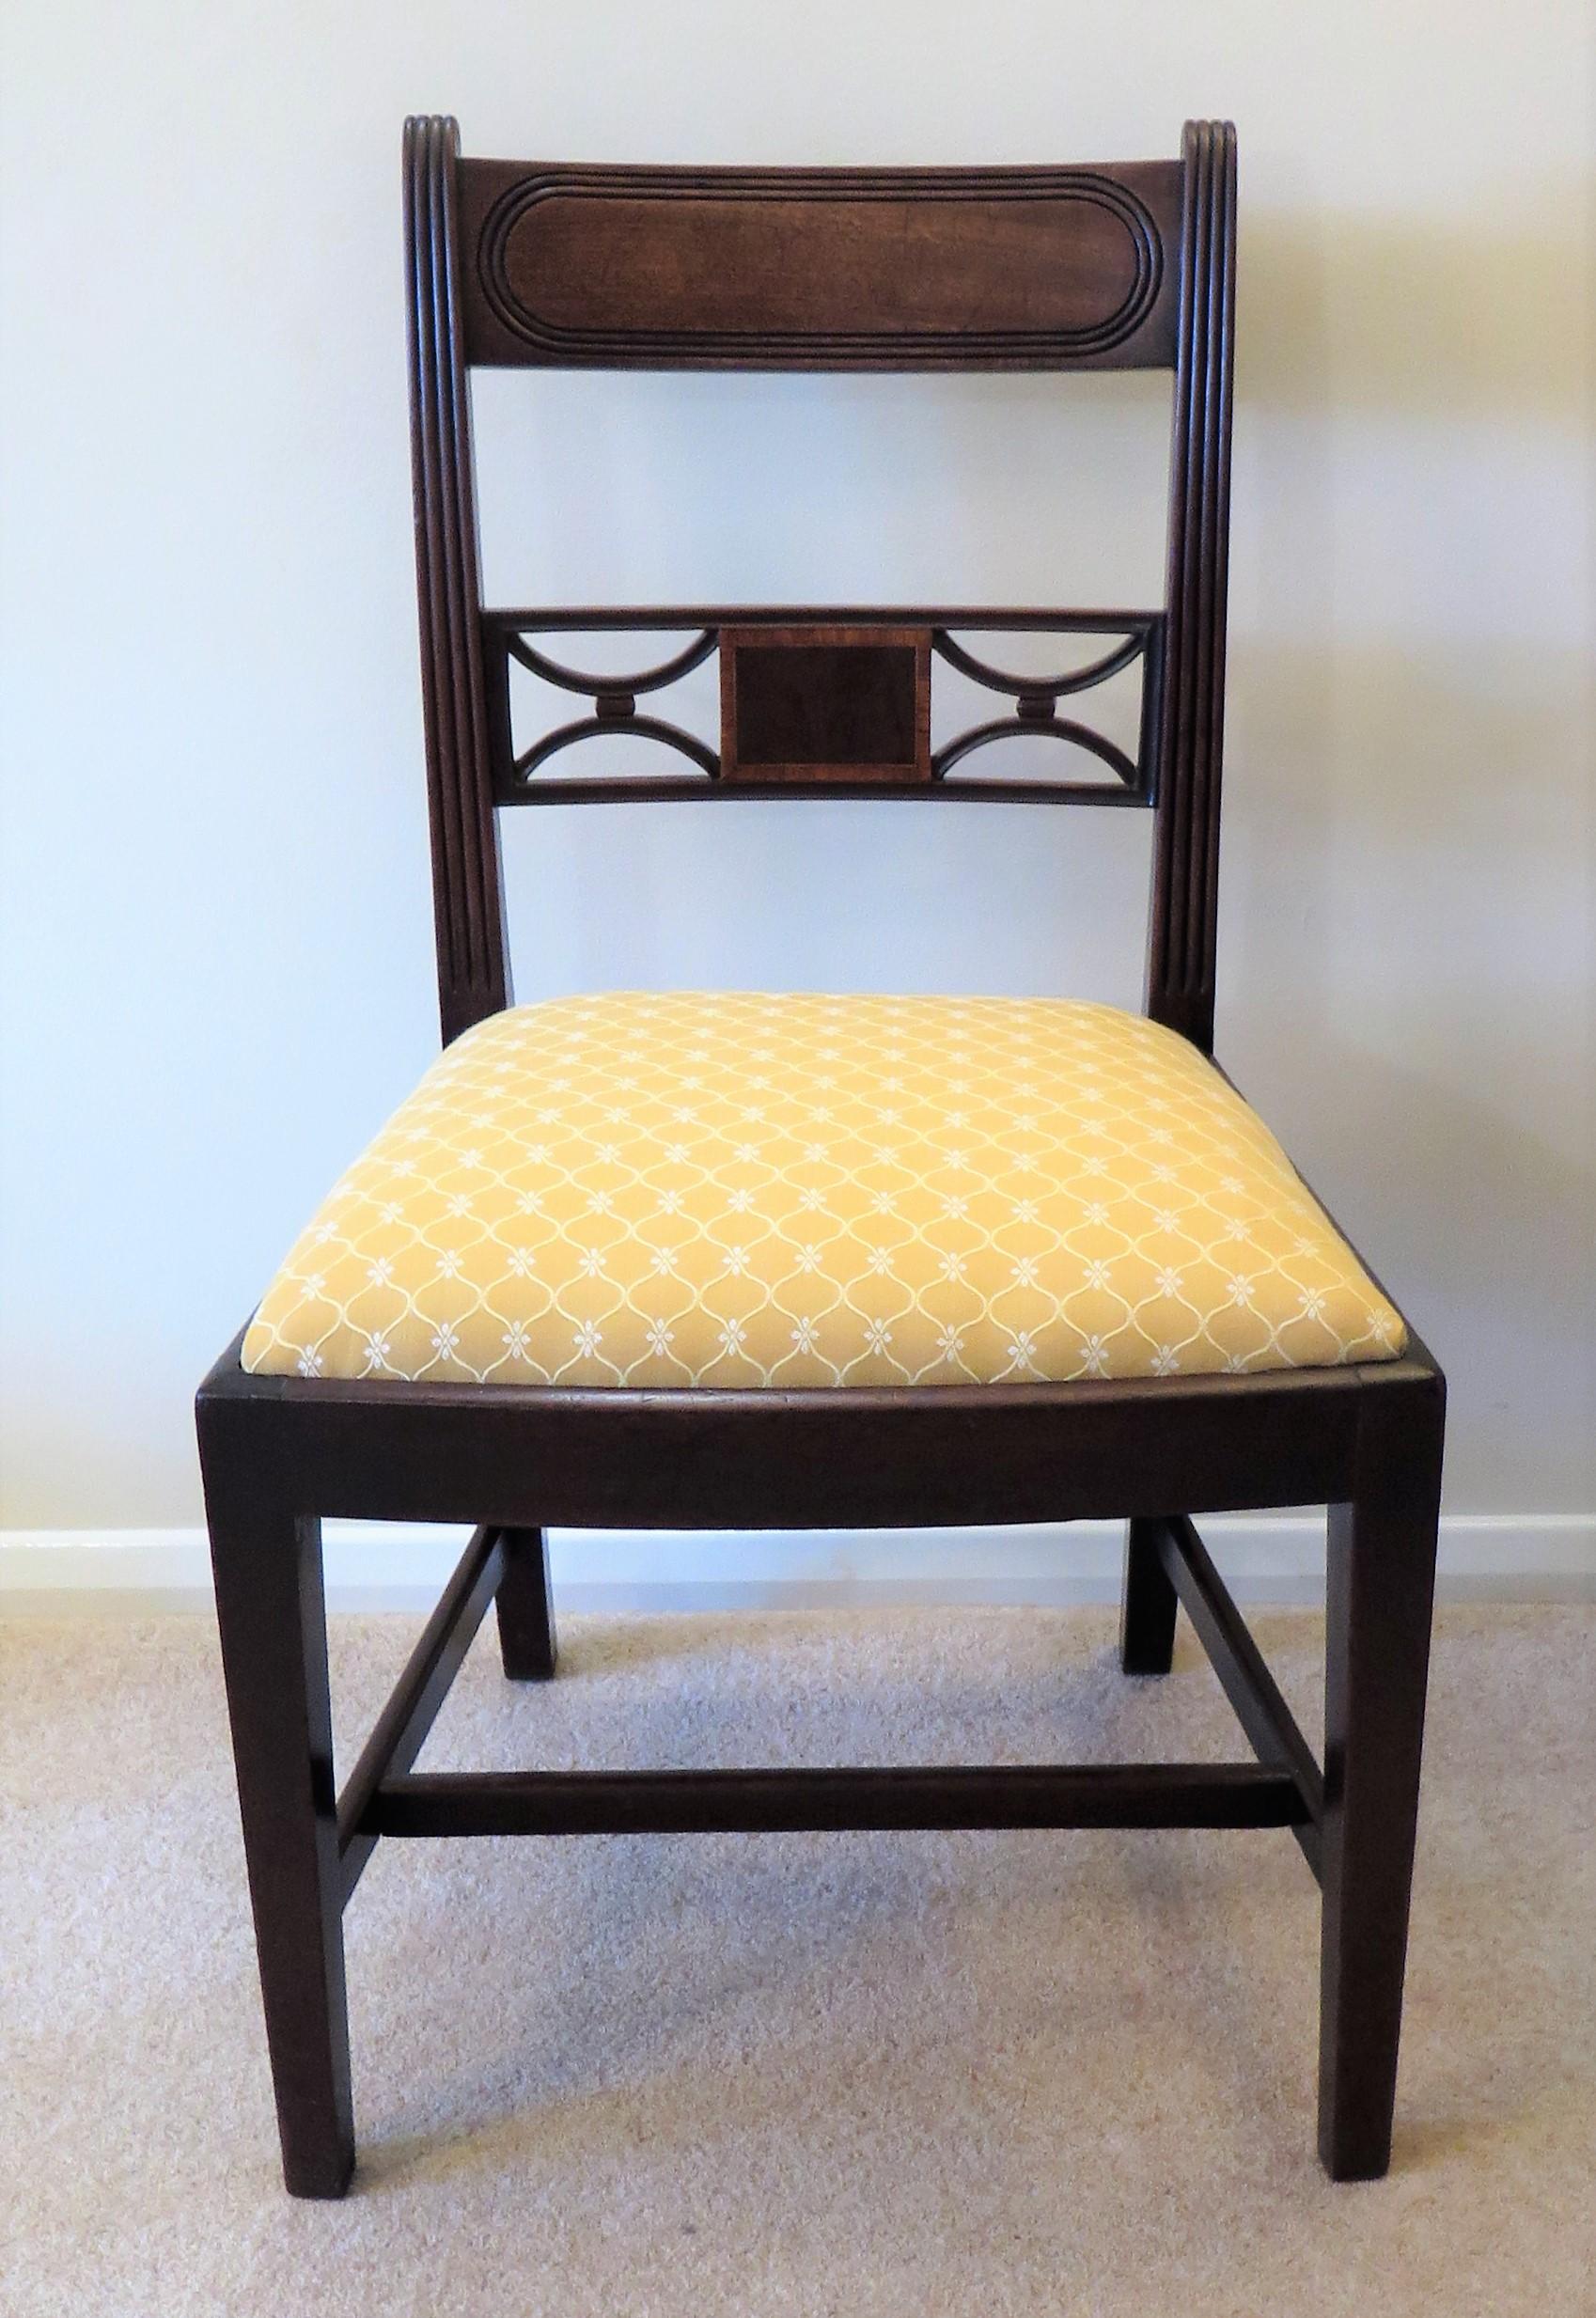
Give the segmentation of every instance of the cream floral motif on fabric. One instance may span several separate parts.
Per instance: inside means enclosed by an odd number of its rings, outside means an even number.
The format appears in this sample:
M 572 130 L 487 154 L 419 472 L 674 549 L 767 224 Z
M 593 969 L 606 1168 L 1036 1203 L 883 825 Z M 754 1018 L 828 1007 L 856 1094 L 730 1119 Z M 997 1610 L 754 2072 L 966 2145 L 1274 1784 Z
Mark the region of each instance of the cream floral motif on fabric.
M 243 1366 L 254 1372 L 600 1386 L 847 1387 L 1145 1376 L 1319 1366 L 1390 1358 L 1403 1349 L 1403 1328 L 1255 1114 L 1190 1044 L 1166 1028 L 1106 1006 L 1071 1001 L 724 994 L 607 995 L 521 1006 L 484 1022 L 450 1046 L 334 1191 L 293 1248 L 246 1334 Z

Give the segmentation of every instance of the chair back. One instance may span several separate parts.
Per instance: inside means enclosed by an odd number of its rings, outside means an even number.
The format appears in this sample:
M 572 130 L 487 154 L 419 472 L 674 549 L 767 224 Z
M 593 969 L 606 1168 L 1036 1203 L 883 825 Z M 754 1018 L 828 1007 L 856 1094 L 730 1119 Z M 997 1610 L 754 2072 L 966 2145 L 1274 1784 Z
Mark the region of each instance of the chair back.
M 1235 134 L 1228 123 L 1187 123 L 1181 160 L 1081 167 L 802 170 L 569 165 L 462 158 L 454 121 L 422 117 L 405 124 L 405 212 L 416 543 L 440 996 L 445 1042 L 509 1002 L 496 813 L 508 807 L 615 799 L 830 795 L 1100 805 L 1151 809 L 1155 822 L 1145 1004 L 1151 1016 L 1212 1049 L 1224 675 L 1234 281 Z M 765 607 L 483 607 L 467 374 L 486 366 L 735 370 L 1049 370 L 1169 368 L 1175 374 L 1164 604 L 1141 609 Z M 1101 636 L 1088 662 L 1042 678 L 1006 671 L 964 639 L 986 632 Z M 625 677 L 572 668 L 546 639 L 605 631 L 689 637 Z M 1005 713 L 931 748 L 932 663 L 952 666 L 1009 703 Z M 722 690 L 718 746 L 640 707 L 715 654 Z M 971 755 L 1016 734 L 1049 735 L 1071 749 L 1069 776 L 1013 780 L 959 772 Z M 1142 680 L 1135 754 L 1059 706 L 1134 664 Z M 511 664 L 589 703 L 587 712 L 519 746 L 510 713 Z M 660 772 L 587 778 L 549 763 L 590 738 L 622 731 L 659 744 Z

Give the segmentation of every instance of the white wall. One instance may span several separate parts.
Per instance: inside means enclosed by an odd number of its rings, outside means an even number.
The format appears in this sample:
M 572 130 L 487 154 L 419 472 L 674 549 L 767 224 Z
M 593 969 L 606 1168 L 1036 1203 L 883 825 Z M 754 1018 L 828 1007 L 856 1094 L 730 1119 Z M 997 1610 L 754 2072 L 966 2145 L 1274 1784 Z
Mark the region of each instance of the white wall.
M 831 163 L 1053 160 L 1173 153 L 1185 114 L 1229 113 L 1240 124 L 1243 217 L 1228 834 L 1221 912 L 1221 1052 L 1430 1336 L 1454 1380 L 1449 1502 L 1458 1513 L 1589 1512 L 1592 1337 L 1591 761 L 1592 24 L 1586 0 L 1514 8 L 1365 0 L 1310 11 L 1261 0 L 744 5 L 419 7 L 415 0 L 57 0 L 5 12 L 5 656 L 4 1511 L 13 1527 L 187 1525 L 198 1518 L 188 1402 L 310 1204 L 405 1089 L 434 1046 L 403 387 L 397 138 L 406 109 L 455 109 L 473 151 L 564 157 Z M 484 456 L 518 503 L 488 534 L 490 587 L 521 599 L 1145 600 L 1157 583 L 1157 478 L 1113 514 L 1162 421 L 1162 387 L 1139 385 L 1123 418 L 1103 383 L 637 379 L 493 381 L 481 404 Z M 1141 903 L 1147 826 L 1141 817 L 795 806 L 517 816 L 511 840 L 520 995 L 602 984 L 820 984 L 1135 995 L 1138 935 L 1107 928 Z

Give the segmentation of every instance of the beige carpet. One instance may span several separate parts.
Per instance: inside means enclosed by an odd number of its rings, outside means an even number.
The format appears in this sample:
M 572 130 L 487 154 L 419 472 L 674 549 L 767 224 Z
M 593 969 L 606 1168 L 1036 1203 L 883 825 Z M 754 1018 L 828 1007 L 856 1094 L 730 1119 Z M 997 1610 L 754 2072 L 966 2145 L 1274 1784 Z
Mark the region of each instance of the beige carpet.
M 202 1619 L 0 1627 L 0 1921 L 6 1950 L 0 2132 L 0 2305 L 7 2318 L 422 2312 L 695 2313 L 1139 2313 L 1576 2318 L 1596 2309 L 1596 1611 L 1450 1611 L 1440 1624 L 1396 2167 L 1384 2185 L 1334 2189 L 1312 2156 L 1317 1913 L 1307 1871 L 1282 1834 L 762 1837 L 384 1846 L 348 1919 L 361 2171 L 342 2206 L 296 2205 L 280 2193 L 213 1636 Z M 1032 1759 L 1237 1753 L 1228 1712 L 1188 1637 L 1169 1682 L 1125 1684 L 1102 1612 L 921 1611 L 570 1624 L 560 1681 L 546 1690 L 505 1686 L 483 1635 L 427 1754 L 429 1763 Z M 354 1738 L 410 1645 L 406 1621 L 365 1618 L 335 1628 L 341 1732 Z M 1317 1620 L 1280 1614 L 1258 1626 L 1310 1730 L 1317 1719 Z

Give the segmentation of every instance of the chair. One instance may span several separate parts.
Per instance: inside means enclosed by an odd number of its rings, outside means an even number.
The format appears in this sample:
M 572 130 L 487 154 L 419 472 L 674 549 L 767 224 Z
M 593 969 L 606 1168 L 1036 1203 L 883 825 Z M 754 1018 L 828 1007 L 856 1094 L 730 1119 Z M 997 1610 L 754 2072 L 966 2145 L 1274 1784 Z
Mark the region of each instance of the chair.
M 354 2166 L 341 1913 L 383 1837 L 761 1829 L 1289 1827 L 1323 1890 L 1319 2152 L 1335 2179 L 1378 2177 L 1389 2158 L 1431 1620 L 1444 1413 L 1443 1376 L 1212 1060 L 1233 333 L 1235 141 L 1228 124 L 1188 124 L 1181 161 L 1086 168 L 795 171 L 531 165 L 460 158 L 454 122 L 423 117 L 405 128 L 406 242 L 417 556 L 443 1057 L 347 1178 L 198 1393 L 197 1415 L 225 1672 L 287 2188 L 337 2197 Z M 475 365 L 816 369 L 1172 368 L 1174 383 L 1167 591 L 1159 610 L 510 610 L 481 605 L 466 376 Z M 490 1601 L 496 1604 L 506 1675 L 535 1682 L 555 1670 L 545 1526 L 757 1527 L 1011 1523 L 1127 1517 L 1121 1662 L 1132 1676 L 1165 1673 L 1183 1603 L 1251 1746 L 1237 1764 L 428 1774 L 412 1766 Z M 509 1010 L 495 816 L 620 795 L 704 801 L 811 794 L 1143 807 L 1155 823 L 1145 1018 L 1068 1003 L 615 995 Z M 480 1524 L 340 1795 L 333 1770 L 320 1525 L 324 1515 Z M 1195 1511 L 1328 1503 L 1325 1761 L 1318 1765 L 1192 1525 Z M 692 637 L 633 678 L 583 673 L 546 642 L 599 630 Z M 1021 631 L 1103 638 L 1096 659 L 1048 678 L 1009 674 L 970 639 Z M 720 747 L 637 708 L 719 651 Z M 1004 713 L 932 751 L 932 666 L 951 666 L 1008 701 Z M 1134 755 L 1058 705 L 1132 668 L 1143 689 Z M 592 713 L 516 746 L 511 663 L 589 701 Z M 965 761 L 1019 732 L 1065 741 L 1077 777 L 1010 778 Z M 658 743 L 658 771 L 587 776 L 565 753 L 614 731 Z

